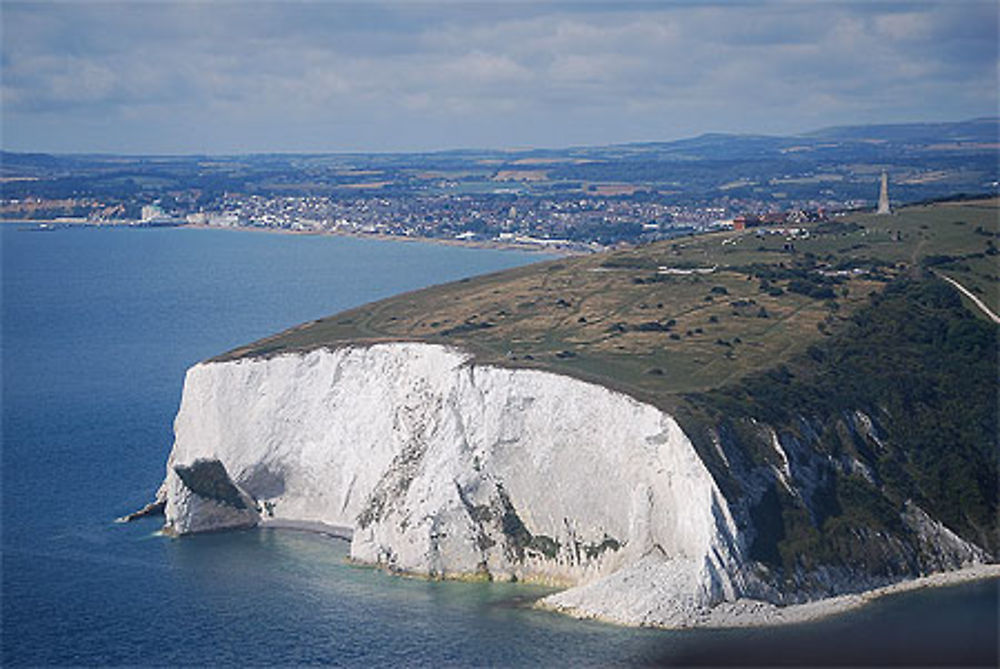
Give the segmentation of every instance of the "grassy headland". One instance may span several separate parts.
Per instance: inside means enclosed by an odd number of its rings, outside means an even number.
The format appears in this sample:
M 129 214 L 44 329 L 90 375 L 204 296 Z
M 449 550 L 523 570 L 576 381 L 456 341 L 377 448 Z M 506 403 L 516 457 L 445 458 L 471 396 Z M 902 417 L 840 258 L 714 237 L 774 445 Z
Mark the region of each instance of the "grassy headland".
M 400 295 L 297 327 L 220 356 L 223 360 L 378 341 L 420 341 L 458 346 L 472 353 L 478 362 L 550 370 L 612 387 L 674 413 L 729 499 L 754 529 L 749 552 L 774 578 L 820 594 L 828 591 L 830 573 L 853 574 L 853 582 L 874 585 L 949 568 L 919 529 L 923 512 L 995 555 L 1000 551 L 998 526 L 997 327 L 980 309 L 939 276 L 955 278 L 995 312 L 1000 298 L 998 200 L 982 200 L 908 207 L 891 216 L 856 214 L 821 223 L 713 233 L 599 255 L 560 259 Z
M 989 305 L 997 305 L 1000 294 L 995 249 L 998 239 L 997 200 L 909 207 L 892 216 L 857 214 L 822 223 L 775 227 L 713 233 L 594 256 L 565 258 L 404 294 L 308 323 L 225 354 L 221 360 L 353 343 L 405 340 L 452 344 L 472 351 L 479 362 L 541 368 L 601 382 L 661 404 L 674 394 L 709 390 L 779 365 L 835 332 L 889 283 L 900 276 L 925 276 L 930 268 L 954 277 Z

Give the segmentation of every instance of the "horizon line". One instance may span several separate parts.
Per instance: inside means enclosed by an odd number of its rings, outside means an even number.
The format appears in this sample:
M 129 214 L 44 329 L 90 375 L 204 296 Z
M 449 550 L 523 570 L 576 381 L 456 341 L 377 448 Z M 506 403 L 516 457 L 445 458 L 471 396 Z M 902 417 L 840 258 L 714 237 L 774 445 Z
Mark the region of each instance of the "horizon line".
M 248 158 L 262 156 L 328 156 L 409 155 L 483 152 L 500 153 L 561 152 L 586 149 L 664 144 L 669 144 L 716 136 L 756 138 L 804 138 L 829 130 L 840 130 L 852 128 L 883 128 L 913 126 L 928 126 L 983 122 L 1000 122 L 1000 115 L 994 116 L 982 116 L 951 121 L 919 121 L 830 125 L 799 133 L 783 134 L 744 132 L 708 131 L 675 139 L 632 140 L 589 144 L 574 144 L 560 147 L 554 146 L 497 147 L 473 146 L 416 150 L 330 150 L 308 151 L 284 150 L 266 150 L 239 152 L 195 152 L 161 153 L 85 151 L 69 152 L 6 149 L 0 145 L 0 154 L 70 157 L 84 157 L 149 158 L 153 159 L 210 157 L 227 158 Z

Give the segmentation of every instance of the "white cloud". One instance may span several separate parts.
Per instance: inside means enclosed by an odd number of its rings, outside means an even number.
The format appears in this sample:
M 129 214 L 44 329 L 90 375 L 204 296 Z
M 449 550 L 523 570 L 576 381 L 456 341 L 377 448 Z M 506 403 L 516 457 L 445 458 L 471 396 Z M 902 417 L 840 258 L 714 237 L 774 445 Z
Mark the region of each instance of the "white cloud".
M 875 5 L 851 2 L 762 2 L 755 4 L 644 4 L 634 8 L 554 3 L 540 6 L 385 4 L 59 4 L 6 6 L 3 27 L 4 141 L 14 137 L 22 148 L 73 148 L 72 128 L 86 125 L 94 142 L 114 141 L 114 119 L 175 119 L 183 128 L 217 128 L 220 138 L 239 131 L 228 115 L 255 129 L 256 150 L 299 148 L 316 140 L 316 127 L 329 132 L 328 149 L 373 136 L 386 144 L 351 148 L 431 148 L 444 137 L 481 145 L 508 131 L 507 144 L 575 143 L 668 138 L 701 130 L 794 130 L 827 123 L 850 123 L 855 110 L 885 121 L 966 117 L 988 113 L 996 98 L 996 5 L 992 2 L 941 2 Z M 351 122 L 373 130 L 370 134 L 351 132 Z M 110 129 L 104 138 L 92 130 L 103 122 Z M 170 128 L 160 125 L 146 135 L 159 137 Z M 449 130 L 432 135 L 421 130 L 436 125 Z M 298 126 L 314 128 L 309 135 L 296 135 Z
M 931 36 L 933 31 L 933 17 L 927 13 L 908 12 L 882 15 L 874 18 L 875 33 L 895 41 L 925 40 Z
M 516 62 L 513 58 L 502 54 L 488 53 L 478 50 L 474 50 L 454 57 L 447 57 L 439 61 L 437 68 L 446 84 L 455 81 L 470 81 L 475 84 L 486 85 L 498 83 L 525 82 L 531 78 L 532 74 L 530 70 Z M 415 76 L 420 76 L 420 72 L 414 72 Z

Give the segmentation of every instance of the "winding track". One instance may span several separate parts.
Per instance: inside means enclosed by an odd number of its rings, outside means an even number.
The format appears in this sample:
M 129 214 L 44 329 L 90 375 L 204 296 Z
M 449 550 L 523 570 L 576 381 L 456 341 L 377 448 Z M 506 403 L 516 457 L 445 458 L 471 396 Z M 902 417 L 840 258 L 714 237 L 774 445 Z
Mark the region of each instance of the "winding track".
M 968 298 L 986 315 L 995 323 L 1000 324 L 1000 317 L 995 313 L 975 295 L 956 280 L 939 272 L 934 273 L 952 285 Z

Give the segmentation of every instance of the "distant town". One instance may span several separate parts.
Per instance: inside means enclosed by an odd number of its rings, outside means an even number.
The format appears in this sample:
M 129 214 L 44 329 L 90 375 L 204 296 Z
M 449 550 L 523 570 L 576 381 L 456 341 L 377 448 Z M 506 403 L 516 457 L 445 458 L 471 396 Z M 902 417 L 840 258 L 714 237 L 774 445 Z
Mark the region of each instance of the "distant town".
M 996 195 L 1000 173 L 996 160 L 998 119 L 992 118 L 953 123 L 833 128 L 793 137 L 712 135 L 672 142 L 555 149 L 454 151 L 424 154 L 354 154 L 223 156 L 60 156 L 3 152 L 0 162 L 0 219 L 39 222 L 49 229 L 63 225 L 200 226 L 444 240 L 457 243 L 515 246 L 569 252 L 594 252 L 617 246 L 644 243 L 717 228 L 779 227 L 824 220 L 841 212 L 876 207 L 883 188 L 889 188 L 894 205 L 957 195 Z
M 826 220 L 830 211 L 853 209 L 872 204 L 864 201 L 830 202 L 816 208 L 768 209 L 761 202 L 722 202 L 705 206 L 680 206 L 644 199 L 587 197 L 569 200 L 531 197 L 509 198 L 458 196 L 336 199 L 322 196 L 267 197 L 258 195 L 226 194 L 216 209 L 189 211 L 175 207 L 167 209 L 158 200 L 141 206 L 137 217 L 123 216 L 127 208 L 90 199 L 58 203 L 76 210 L 89 209 L 87 216 L 19 217 L 23 220 L 42 221 L 49 227 L 63 225 L 117 225 L 151 227 L 191 225 L 220 228 L 246 228 L 305 233 L 320 233 L 446 240 L 459 243 L 520 246 L 571 252 L 593 252 L 624 244 L 644 243 L 714 229 L 747 227 Z M 28 201 L 2 203 L 8 214 L 17 205 L 28 205 L 20 210 L 50 210 L 53 204 L 36 198 Z
M 698 207 L 625 199 L 587 198 L 560 200 L 541 198 L 517 198 L 512 201 L 464 196 L 424 198 L 361 198 L 341 201 L 326 197 L 272 197 L 229 195 L 216 211 L 167 212 L 157 204 L 143 206 L 138 220 L 87 218 L 77 222 L 152 226 L 173 225 L 194 225 L 227 228 L 239 227 L 279 230 L 291 232 L 389 236 L 535 247 L 569 251 L 597 251 L 619 244 L 643 243 L 716 228 L 735 228 L 826 220 L 826 209 L 795 209 L 784 211 L 751 211 L 732 204 Z M 850 209 L 861 203 L 846 203 Z

